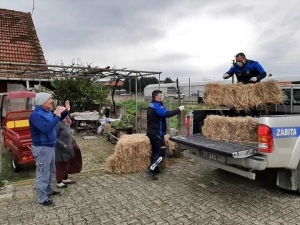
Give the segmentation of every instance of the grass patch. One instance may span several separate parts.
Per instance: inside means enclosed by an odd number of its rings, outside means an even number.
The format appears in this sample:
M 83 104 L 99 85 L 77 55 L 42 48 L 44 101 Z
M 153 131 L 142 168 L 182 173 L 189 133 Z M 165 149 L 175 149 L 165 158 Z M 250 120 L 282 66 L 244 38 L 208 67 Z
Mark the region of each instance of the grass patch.
M 126 107 L 126 113 L 135 116 L 136 114 L 136 101 L 132 99 L 133 100 L 129 100 L 121 102 L 117 102 L 116 104 L 120 106 Z M 184 100 L 181 104 L 185 106 L 185 110 L 189 111 L 190 110 L 212 109 L 214 109 L 217 107 L 210 106 L 203 104 L 196 104 L 198 103 L 192 104 L 185 104 Z M 167 98 L 163 100 L 164 106 L 167 110 L 173 110 L 179 107 L 178 105 L 178 101 L 173 99 L 169 99 Z M 178 120 L 177 116 L 175 116 L 171 118 L 171 128 L 179 129 L 178 128 Z M 141 101 L 137 102 L 138 107 L 144 107 L 144 108 L 148 107 L 149 103 L 149 101 Z
M 175 116 L 171 118 L 171 128 L 179 129 L 178 128 L 178 120 L 177 116 Z
M 123 106 L 127 107 L 126 108 L 126 113 L 130 114 L 135 116 L 136 114 L 136 101 L 134 100 L 128 100 L 123 102 L 119 102 L 116 104 Z M 149 103 L 150 102 L 145 101 L 139 102 L 137 102 L 138 109 L 140 107 L 148 107 Z
M 0 176 L 0 180 L 8 180 L 9 182 L 13 182 L 30 179 L 35 178 L 35 165 L 26 165 L 22 166 L 21 171 L 17 173 L 13 171 L 10 161 L 10 153 L 6 151 L 2 153 L 2 173 Z

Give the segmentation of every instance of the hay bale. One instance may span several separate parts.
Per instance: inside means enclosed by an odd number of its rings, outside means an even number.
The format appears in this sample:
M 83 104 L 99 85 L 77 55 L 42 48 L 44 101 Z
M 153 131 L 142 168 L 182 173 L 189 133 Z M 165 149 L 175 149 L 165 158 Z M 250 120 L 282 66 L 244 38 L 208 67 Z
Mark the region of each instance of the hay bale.
M 278 84 L 274 81 L 268 81 L 259 83 L 245 85 L 241 83 L 231 84 L 227 84 L 209 83 L 205 85 L 204 90 L 204 102 L 209 105 L 216 107 L 226 106 L 226 107 L 245 110 L 248 110 L 252 108 L 261 108 L 266 106 L 270 104 L 279 104 L 283 103 L 284 97 L 283 92 Z
M 144 134 L 135 134 L 131 135 L 123 135 L 118 141 L 115 147 L 115 151 L 106 161 L 106 167 L 109 172 L 114 173 L 136 173 L 145 171 L 148 167 L 150 163 L 151 147 L 149 138 Z M 167 167 L 168 163 L 166 157 L 162 162 L 162 167 Z M 166 146 L 170 146 L 173 150 L 174 146 L 168 139 L 168 145 Z
M 167 148 L 167 156 L 169 156 L 173 155 L 173 154 L 178 148 L 178 144 L 174 142 L 169 140 L 170 136 L 169 134 L 168 134 L 164 136 L 164 138 Z
M 258 118 L 250 117 L 249 116 L 245 117 L 229 117 L 213 115 L 209 115 L 204 121 L 204 124 L 202 128 L 202 132 L 205 137 L 209 139 L 221 141 L 232 142 L 257 142 L 257 134 Z

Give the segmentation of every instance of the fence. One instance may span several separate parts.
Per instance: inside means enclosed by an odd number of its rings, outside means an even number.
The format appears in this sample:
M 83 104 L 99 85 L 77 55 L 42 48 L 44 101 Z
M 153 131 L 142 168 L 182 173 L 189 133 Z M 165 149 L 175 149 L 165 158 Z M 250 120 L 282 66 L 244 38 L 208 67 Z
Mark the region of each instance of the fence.
M 135 100 L 136 98 L 136 97 L 133 93 L 132 95 L 115 95 L 114 97 L 114 101 L 117 102 L 121 102 L 129 100 Z M 185 96 L 185 98 L 181 100 L 184 103 L 197 103 L 198 101 L 198 96 Z M 151 97 L 145 97 L 141 94 L 137 95 L 137 99 L 139 101 L 151 101 Z M 176 102 L 179 100 L 175 99 L 172 101 Z M 111 100 L 111 96 L 109 96 L 108 99 Z
M 114 95 L 114 101 L 116 102 L 120 102 L 130 100 L 135 100 L 136 98 L 136 97 L 133 93 L 132 95 Z M 139 94 L 137 97 L 138 102 L 139 101 L 144 101 L 144 96 Z M 110 99 L 108 100 L 111 100 L 111 96 L 107 97 Z
M 147 108 L 143 107 L 139 107 L 138 112 L 138 131 L 141 133 L 145 133 L 147 129 Z M 177 116 L 178 132 L 179 135 L 185 135 L 186 133 L 186 127 L 185 122 L 187 113 L 188 112 L 184 110 Z M 167 133 L 170 133 L 171 122 L 171 118 L 167 118 Z M 172 106 L 172 102 L 170 100 L 169 106 L 167 103 L 166 108 L 169 110 L 176 109 Z

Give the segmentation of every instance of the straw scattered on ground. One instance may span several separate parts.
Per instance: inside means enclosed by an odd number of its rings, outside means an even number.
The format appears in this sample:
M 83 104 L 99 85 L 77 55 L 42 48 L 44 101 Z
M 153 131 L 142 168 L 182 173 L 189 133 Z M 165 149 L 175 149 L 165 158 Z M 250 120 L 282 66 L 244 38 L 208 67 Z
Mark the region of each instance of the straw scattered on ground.
M 257 142 L 257 134 L 258 118 L 250 117 L 249 116 L 245 117 L 229 117 L 214 115 L 210 115 L 204 120 L 204 124 L 202 128 L 202 132 L 205 137 L 209 139 L 221 141 L 232 142 Z
M 149 138 L 144 134 L 134 134 L 130 135 L 124 135 L 120 138 L 116 144 L 114 153 L 110 156 L 108 158 L 106 162 L 106 167 L 109 172 L 114 173 L 136 173 L 145 171 L 148 167 L 150 163 L 151 147 Z M 176 144 L 168 139 L 169 138 L 166 134 L 165 138 L 167 149 L 167 155 L 171 155 L 176 148 Z M 167 167 L 168 164 L 166 156 L 162 163 L 162 167 Z
M 252 108 L 261 108 L 271 104 L 279 104 L 283 103 L 284 97 L 283 92 L 278 84 L 274 81 L 269 81 L 253 84 L 248 84 L 246 85 L 241 83 L 231 84 L 227 84 L 209 83 L 205 85 L 204 92 L 204 100 L 205 104 L 210 105 L 215 107 L 219 107 L 226 106 L 226 107 L 244 110 L 248 110 Z

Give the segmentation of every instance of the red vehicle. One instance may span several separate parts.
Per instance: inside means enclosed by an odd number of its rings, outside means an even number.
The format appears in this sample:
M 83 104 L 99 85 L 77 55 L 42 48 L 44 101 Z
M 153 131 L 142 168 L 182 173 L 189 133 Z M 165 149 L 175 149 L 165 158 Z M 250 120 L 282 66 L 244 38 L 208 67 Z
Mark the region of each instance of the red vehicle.
M 34 163 L 35 161 L 31 151 L 31 146 L 32 142 L 30 132 L 29 121 L 29 117 L 32 111 L 33 105 L 33 100 L 36 94 L 34 92 L 24 91 L 18 91 L 14 92 L 11 92 L 0 94 L 1 106 L 1 111 L 2 133 L 3 147 L 11 153 L 11 163 L 12 167 L 15 172 L 19 172 L 21 168 L 21 165 Z

